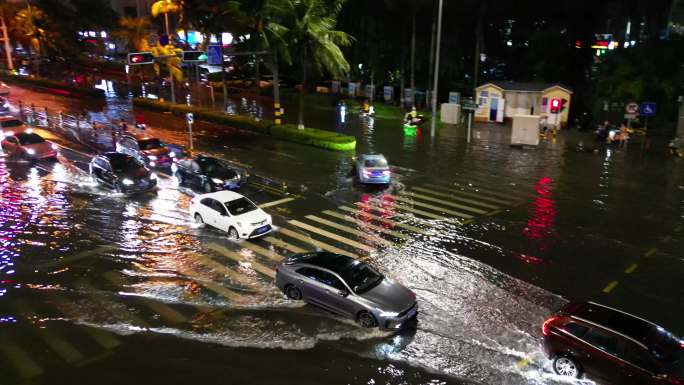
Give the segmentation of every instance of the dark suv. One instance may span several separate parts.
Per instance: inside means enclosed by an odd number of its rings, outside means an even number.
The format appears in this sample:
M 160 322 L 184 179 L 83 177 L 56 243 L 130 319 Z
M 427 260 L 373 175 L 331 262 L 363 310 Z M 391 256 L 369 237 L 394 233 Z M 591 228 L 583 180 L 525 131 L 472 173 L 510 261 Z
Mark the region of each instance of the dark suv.
M 661 327 L 643 319 L 606 306 L 590 302 L 584 303 L 570 303 L 544 322 L 542 328 L 542 346 L 546 356 L 553 360 L 553 368 L 556 373 L 579 378 L 585 373 L 593 379 L 614 384 L 636 385 L 649 384 L 684 384 L 684 342 Z
M 157 176 L 153 173 L 142 163 L 132 156 L 115 152 L 109 152 L 97 156 L 92 159 L 89 166 L 91 178 L 97 183 L 112 188 L 118 192 L 127 193 L 134 193 L 155 190 L 157 185 Z

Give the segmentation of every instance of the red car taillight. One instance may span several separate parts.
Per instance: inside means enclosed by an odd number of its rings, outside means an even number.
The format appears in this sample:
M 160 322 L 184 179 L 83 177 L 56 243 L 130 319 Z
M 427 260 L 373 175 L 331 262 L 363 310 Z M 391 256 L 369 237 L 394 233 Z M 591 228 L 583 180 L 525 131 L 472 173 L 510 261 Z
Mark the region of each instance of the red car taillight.
M 544 322 L 542 326 L 542 332 L 544 336 L 547 336 L 549 332 L 550 326 L 551 323 L 556 320 L 560 318 L 560 317 L 555 316 L 550 318 L 545 321 Z

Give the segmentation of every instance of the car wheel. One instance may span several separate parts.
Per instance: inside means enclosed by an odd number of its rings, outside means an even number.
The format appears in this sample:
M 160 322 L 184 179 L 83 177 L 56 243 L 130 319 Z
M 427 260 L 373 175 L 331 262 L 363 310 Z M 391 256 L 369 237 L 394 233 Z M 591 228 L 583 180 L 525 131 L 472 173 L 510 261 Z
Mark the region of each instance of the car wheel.
M 288 285 L 285 289 L 285 293 L 288 298 L 292 300 L 301 300 L 302 298 L 302 293 L 300 289 L 293 285 Z
M 197 212 L 194 216 L 195 222 L 200 225 L 203 225 L 204 223 L 202 216 L 198 213 Z
M 229 239 L 233 240 L 237 240 L 239 239 L 239 235 L 237 230 L 233 227 L 230 227 L 229 230 L 228 235 Z
M 371 313 L 364 311 L 358 314 L 357 321 L 359 325 L 365 328 L 372 328 L 377 326 L 377 320 Z
M 553 368 L 555 373 L 559 375 L 571 377 L 575 378 L 579 378 L 582 372 L 580 366 L 572 357 L 564 355 L 559 355 L 554 358 L 553 363 Z
M 204 186 L 204 191 L 207 193 L 211 193 L 213 190 L 213 188 L 210 182 L 208 180 L 206 183 L 205 181 L 203 188 Z

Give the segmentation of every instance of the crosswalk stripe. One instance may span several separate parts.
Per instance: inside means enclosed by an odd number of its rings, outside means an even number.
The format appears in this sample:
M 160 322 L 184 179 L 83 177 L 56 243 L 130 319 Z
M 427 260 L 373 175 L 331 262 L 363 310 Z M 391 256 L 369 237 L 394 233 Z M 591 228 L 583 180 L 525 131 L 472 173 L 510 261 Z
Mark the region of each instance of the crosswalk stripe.
M 242 296 L 214 282 L 207 280 L 200 280 L 193 278 L 201 275 L 189 268 L 185 268 L 178 272 L 189 278 L 203 286 L 219 295 L 232 301 L 238 301 L 242 299 Z
M 345 255 L 358 260 L 359 256 L 355 254 L 320 241 L 314 239 L 291 230 L 284 228 L 280 228 L 279 233 L 299 240 L 310 244 L 316 248 L 319 248 L 330 252 Z
M 112 333 L 106 331 L 90 327 L 86 327 L 86 333 L 102 347 L 107 350 L 112 349 L 121 345 L 121 341 L 116 338 Z
M 307 215 L 306 218 L 308 219 L 348 233 L 361 237 L 365 238 L 377 244 L 383 245 L 388 247 L 393 245 L 393 243 L 377 236 L 354 229 L 322 218 L 311 215 Z
M 279 262 L 285 258 L 285 257 L 276 252 L 262 247 L 248 241 L 244 240 L 238 244 L 239 247 L 246 248 L 253 251 L 274 261 Z
M 492 195 L 497 195 L 506 198 L 524 199 L 530 195 L 531 193 L 519 191 L 519 186 L 511 186 L 507 184 L 499 184 L 493 183 L 491 179 L 485 179 L 487 180 L 473 178 L 470 180 L 457 178 L 453 183 L 453 185 L 459 185 L 464 187 L 468 187 L 486 191 Z
M 200 254 L 194 253 L 189 253 L 204 265 L 217 272 L 243 285 L 247 286 L 252 287 L 256 286 L 254 282 L 250 281 L 248 278 L 236 271 L 220 263 L 219 263 L 208 257 Z
M 420 215 L 429 218 L 440 220 L 444 220 L 448 219 L 447 217 L 440 215 L 435 214 L 418 209 L 413 208 L 406 205 L 401 205 L 397 204 L 393 206 L 393 210 L 389 210 L 384 208 L 371 205 L 361 202 L 356 202 L 355 205 L 359 206 L 373 209 L 378 212 L 391 212 L 395 210 L 400 210 Z
M 430 201 L 438 202 L 443 204 L 461 208 L 470 206 L 461 206 L 461 204 L 456 202 L 462 202 L 467 203 L 484 208 L 493 209 L 497 209 L 501 207 L 495 205 L 471 199 L 455 196 L 452 194 L 441 194 L 437 193 L 432 195 L 442 196 L 442 198 L 438 198 L 430 195 L 421 194 L 411 191 L 410 192 L 406 191 L 401 193 L 405 194 L 410 195 L 417 198 Z M 415 187 L 410 190 L 418 190 L 420 187 Z
M 267 267 L 257 262 L 247 260 L 236 252 L 229 249 L 222 245 L 213 242 L 206 245 L 209 248 L 217 252 L 222 255 L 231 259 L 239 264 L 243 262 L 248 262 L 253 270 L 258 272 L 271 278 L 274 278 L 275 276 L 273 269 Z
M 107 307 L 108 312 L 113 314 L 118 319 L 124 321 L 131 321 L 137 326 L 143 328 L 148 328 L 151 326 L 145 321 L 134 314 L 128 313 L 124 314 L 116 310 L 116 307 Z M 98 290 L 88 282 L 84 280 L 80 280 L 75 283 L 88 292 L 90 297 L 91 297 L 96 301 L 101 304 L 106 300 L 102 294 L 98 294 Z M 78 319 L 81 315 L 80 313 L 72 311 L 66 306 L 60 307 L 60 311 L 73 319 Z
M 0 350 L 8 361 L 11 362 L 18 373 L 22 378 L 26 379 L 38 376 L 44 373 L 43 369 L 34 361 L 31 358 L 29 354 L 18 345 L 12 342 L 4 341 L 0 345 Z
M 263 238 L 264 241 L 268 242 L 277 247 L 288 250 L 291 252 L 296 253 L 302 253 L 306 252 L 306 250 L 296 246 L 292 245 L 289 243 L 285 242 L 278 238 L 269 235 Z
M 514 204 L 520 200 L 507 196 L 499 197 L 504 194 L 493 193 L 488 190 L 477 189 L 477 192 L 472 192 L 460 190 L 455 186 L 448 187 L 435 185 L 431 184 L 424 185 L 428 187 L 435 190 L 439 190 L 449 194 L 454 194 L 466 196 L 476 198 L 483 200 L 501 204 L 506 205 L 510 205 Z M 413 189 L 423 191 L 427 189 L 417 187 Z
M 280 195 L 285 194 L 285 191 L 277 189 L 277 188 L 263 184 L 256 182 L 249 182 L 249 184 L 255 186 L 260 189 L 268 191 L 275 194 Z
M 313 232 L 336 241 L 341 242 L 350 246 L 369 253 L 375 251 L 375 248 L 369 246 L 346 238 L 333 233 L 329 232 L 299 221 L 295 220 L 291 220 L 287 222 L 305 230 Z
M 473 215 L 457 211 L 452 210 L 430 204 L 424 203 L 417 200 L 413 199 L 406 198 L 402 196 L 391 196 L 398 201 L 407 203 L 413 205 L 427 208 L 435 211 L 449 214 L 457 216 L 466 219 L 472 219 Z M 472 208 L 467 208 L 467 210 L 472 211 L 478 213 L 484 213 L 486 211 Z M 467 207 L 466 205 L 462 207 Z
M 169 322 L 176 324 L 184 323 L 188 321 L 186 316 L 164 303 L 157 300 L 144 297 L 140 297 L 140 299 L 146 306 Z M 103 274 L 104 277 L 109 281 L 119 286 L 123 286 L 123 282 L 115 272 L 111 271 Z
M 43 271 L 72 262 L 90 257 L 103 252 L 114 249 L 114 246 L 104 245 L 106 246 L 101 246 L 95 249 L 86 250 L 71 256 L 63 258 L 40 265 L 36 267 L 36 270 Z
M 408 239 L 409 236 L 383 227 L 377 226 L 361 220 L 358 220 L 350 216 L 339 213 L 329 210 L 324 210 L 322 213 L 326 214 L 333 217 L 344 220 L 348 222 L 357 224 L 357 226 L 367 228 L 402 239 Z
M 295 200 L 295 198 L 287 197 L 289 198 L 285 198 L 278 200 L 274 201 L 258 205 L 258 207 L 262 208 L 262 209 L 278 205 L 286 203 Z
M 338 206 L 341 210 L 355 214 L 367 216 L 379 222 L 381 222 L 393 227 L 398 227 L 418 233 L 422 234 L 426 234 L 426 231 L 417 227 L 402 223 L 394 221 L 363 211 L 359 212 L 359 209 L 355 209 L 350 207 L 344 206 Z

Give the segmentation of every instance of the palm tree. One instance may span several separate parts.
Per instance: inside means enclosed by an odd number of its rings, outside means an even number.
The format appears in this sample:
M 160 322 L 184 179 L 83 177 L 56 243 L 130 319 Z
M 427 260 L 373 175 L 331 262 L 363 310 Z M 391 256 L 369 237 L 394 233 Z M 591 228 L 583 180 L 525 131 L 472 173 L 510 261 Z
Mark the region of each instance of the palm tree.
M 26 42 L 39 57 L 45 53 L 45 49 L 49 47 L 54 48 L 52 40 L 48 38 L 48 27 L 49 21 L 46 14 L 39 8 L 31 5 L 27 1 L 27 7 L 18 11 L 14 18 L 15 28 L 20 38 Z M 39 76 L 39 68 L 39 63 L 36 59 L 36 71 Z
M 166 35 L 170 36 L 169 20 L 168 13 L 179 13 L 183 10 L 184 0 L 159 0 L 152 4 L 151 11 L 152 16 L 156 17 L 161 14 L 164 14 L 165 20 L 165 27 Z
M 133 18 L 126 17 L 119 19 L 119 28 L 115 30 L 113 34 L 118 38 L 124 41 L 129 51 L 137 51 L 141 49 L 143 42 L 149 34 L 150 28 L 150 22 L 148 18 L 144 17 Z
M 335 30 L 337 18 L 346 0 L 291 0 L 284 3 L 287 15 L 282 22 L 287 29 L 284 35 L 284 40 L 290 42 L 290 49 L 292 56 L 298 58 L 300 62 L 302 87 L 299 98 L 299 106 L 298 127 L 304 129 L 303 113 L 304 103 L 304 95 L 307 79 L 307 70 L 309 66 L 321 73 L 326 72 L 336 77 L 341 77 L 349 72 L 350 66 L 340 48 L 351 45 L 353 37 L 344 32 Z

